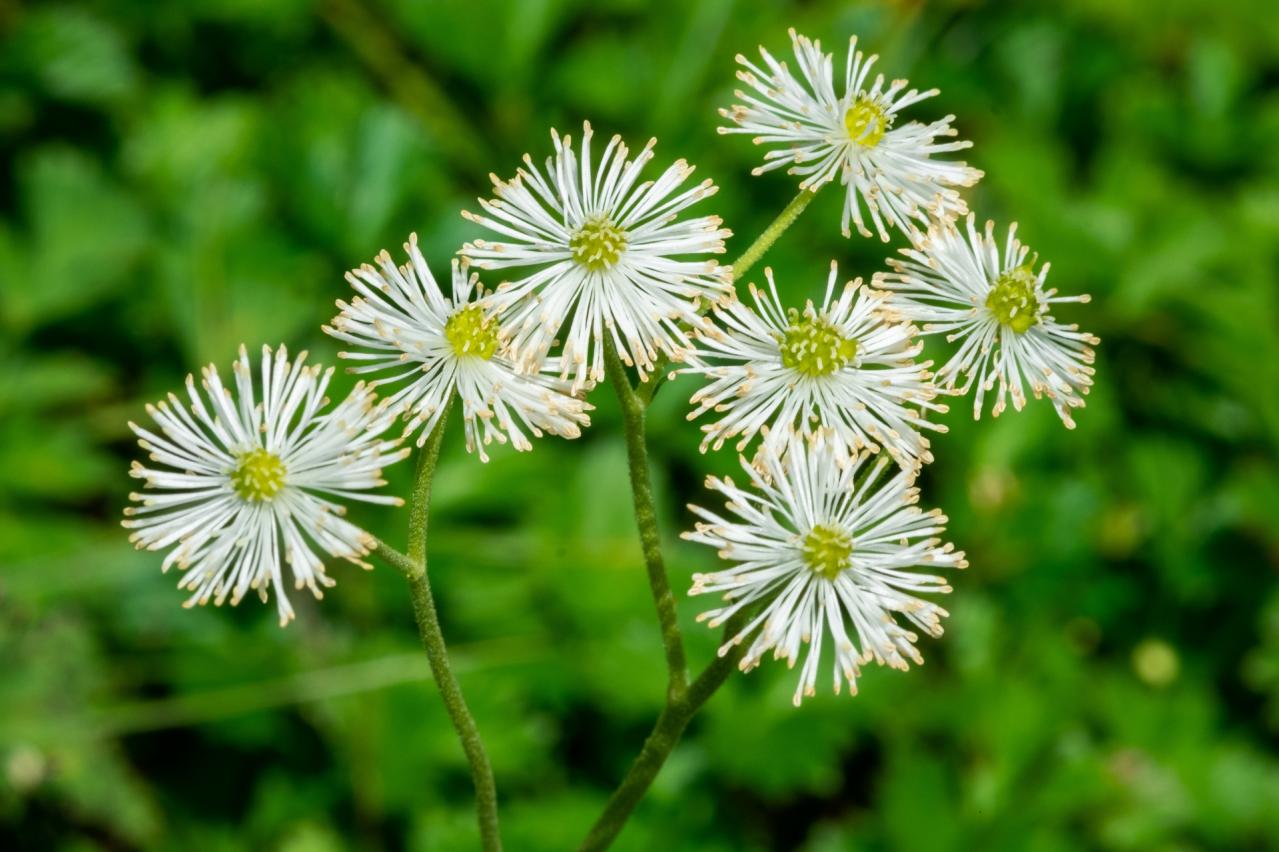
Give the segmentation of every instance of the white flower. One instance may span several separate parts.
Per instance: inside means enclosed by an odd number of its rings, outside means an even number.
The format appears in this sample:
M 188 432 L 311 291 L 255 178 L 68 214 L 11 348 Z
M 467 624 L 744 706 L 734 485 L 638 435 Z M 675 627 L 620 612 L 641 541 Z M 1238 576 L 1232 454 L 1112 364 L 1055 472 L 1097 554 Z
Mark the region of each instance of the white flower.
M 740 54 L 737 76 L 755 92 L 735 91 L 742 103 L 719 112 L 739 126 L 718 128 L 721 133 L 753 133 L 755 144 L 778 144 L 765 154 L 765 164 L 752 172 L 757 174 L 790 165 L 788 173 L 802 176 L 801 189 L 815 189 L 837 177 L 847 190 L 841 225 L 844 236 L 850 236 L 850 220 L 864 237 L 872 235 L 863 222 L 863 205 L 882 240 L 888 241 L 887 224 L 909 233 L 917 229 L 912 219 L 927 224 L 929 215 L 944 220 L 968 211 L 956 187 L 973 186 L 984 173 L 963 163 L 934 159 L 938 155 L 971 147 L 968 141 L 942 141 L 958 135 L 951 125 L 954 115 L 926 125 L 914 121 L 895 127 L 899 111 L 937 94 L 939 90 L 906 90 L 907 80 L 894 80 L 886 87 L 882 73 L 866 86 L 876 56 L 864 57 L 851 38 L 842 95 L 835 95 L 833 55 L 821 53 L 820 44 L 790 30 L 790 34 L 801 80 L 761 47 L 765 71 Z
M 757 666 L 768 650 L 794 667 L 804 644 L 808 645 L 793 703 L 813 694 L 825 636 L 828 629 L 834 646 L 833 689 L 838 694 L 845 679 L 854 695 L 861 665 L 871 661 L 903 670 L 924 661 L 914 645 L 918 634 L 897 622 L 896 616 L 932 636 L 940 636 L 945 610 L 915 594 L 951 592 L 944 577 L 913 572 L 911 567 L 966 568 L 965 556 L 940 540 L 947 519 L 937 510 L 921 511 L 911 473 L 896 468 L 886 479 L 880 477 L 890 462 L 883 457 L 870 464 L 866 453 L 848 460 L 821 432 L 811 441 L 792 432 L 789 450 L 780 458 L 770 453 L 761 454 L 762 470 L 740 458 L 753 489 L 741 489 L 729 479 L 708 478 L 707 485 L 727 498 L 728 518 L 695 506 L 689 508 L 704 520 L 683 538 L 712 546 L 733 567 L 707 574 L 695 574 L 690 594 L 723 593 L 724 605 L 699 615 L 714 628 L 742 609 L 751 614 L 746 624 L 719 649 L 720 656 L 755 633 L 739 667 L 745 672 Z
M 135 546 L 152 550 L 172 548 L 162 564 L 166 572 L 175 562 L 185 573 L 178 586 L 193 591 L 185 605 L 237 602 L 251 589 L 265 602 L 273 587 L 282 626 L 295 615 L 284 591 L 283 564 L 288 563 L 297 589 L 308 588 L 318 599 L 334 582 L 325 572 L 321 553 L 370 568 L 361 558 L 371 550 L 372 537 L 343 518 L 347 509 L 330 497 L 401 506 L 400 498 L 367 493 L 383 484 L 382 466 L 404 459 L 409 450 L 379 436 L 394 423 L 394 412 L 361 383 L 335 408 L 321 414 L 333 369 L 305 365 L 305 352 L 291 362 L 283 345 L 275 353 L 263 346 L 260 370 L 261 397 L 255 395 L 252 364 L 243 346 L 234 365 L 235 392 L 223 386 L 217 369 L 210 364 L 202 373 L 207 405 L 188 375 L 186 402 L 173 395 L 146 410 L 160 428 L 158 432 L 129 423 L 155 467 L 134 462 L 130 475 L 145 482 L 146 491 L 129 495 L 141 505 L 124 510 Z
M 569 395 L 567 383 L 535 372 L 521 373 L 508 355 L 506 333 L 494 315 L 495 309 L 478 284 L 478 278 L 455 260 L 452 264 L 452 297 L 443 295 L 419 250 L 415 233 L 405 246 L 411 263 L 398 268 L 386 251 L 376 258 L 380 269 L 367 264 L 347 274 L 347 279 L 359 295 L 349 303 L 337 301 L 341 311 L 323 331 L 360 349 L 340 353 L 340 357 L 361 363 L 350 371 L 360 373 L 391 371 L 371 383 L 372 388 L 408 380 L 389 400 L 411 420 L 406 434 L 417 432 L 420 447 L 437 424 L 454 392 L 461 400 L 467 447 L 487 462 L 485 446 L 495 440 L 523 451 L 533 448 L 525 430 L 540 438 L 544 432 L 568 438 L 580 437 L 581 428 L 589 425 L 589 404 Z M 534 369 L 556 369 L 553 362 L 532 365 Z
M 1050 264 L 1034 270 L 1038 258 L 1016 239 L 1016 223 L 1010 226 L 1002 255 L 990 221 L 983 234 L 976 230 L 974 216 L 967 217 L 967 238 L 953 225 L 933 227 L 916 247 L 901 250 L 907 259 L 889 261 L 896 272 L 882 275 L 877 284 L 895 290 L 902 296 L 902 310 L 909 318 L 921 322 L 923 334 L 945 333 L 948 341 L 960 341 L 958 351 L 937 373 L 938 384 L 952 390 L 962 377 L 958 393 L 966 393 L 976 383 L 973 416 L 979 419 L 985 394 L 999 382 L 992 415 L 1003 412 L 1007 395 L 1017 411 L 1025 405 L 1027 384 L 1035 397 L 1048 396 L 1067 428 L 1075 428 L 1069 409 L 1082 406 L 1092 382 L 1094 350 L 1100 339 L 1054 320 L 1049 311 L 1052 304 L 1090 301 L 1088 296 L 1065 297 L 1043 287 Z
M 683 191 L 679 189 L 695 169 L 680 159 L 655 179 L 640 183 L 641 170 L 653 158 L 654 139 L 631 161 L 619 136 L 613 136 L 596 163 L 591 154 L 592 127 L 585 123 L 579 158 L 569 137 L 551 131 L 556 156 L 547 159 L 544 175 L 527 154 L 515 178 L 508 183 L 493 177 L 495 199 L 481 201 L 483 216 L 464 211 L 463 216 L 504 236 L 504 242 L 475 241 L 464 246 L 461 253 L 482 269 L 537 267 L 528 277 L 500 287 L 496 294 L 513 329 L 512 347 L 523 357 L 539 359 L 548 351 L 563 328 L 562 377 L 572 376 L 574 391 L 604 377 L 603 337 L 608 334 L 624 362 L 635 365 L 644 379 L 660 351 L 679 362 L 692 346 L 682 323 L 695 328 L 705 322 L 699 315 L 699 300 L 720 300 L 731 292 L 727 269 L 689 256 L 724 253 L 724 239 L 731 234 L 716 216 L 677 220 L 686 208 L 717 191 L 710 179 Z
M 903 467 L 914 468 L 933 459 L 920 428 L 944 432 L 946 427 L 926 421 L 926 410 L 945 412 L 947 406 L 931 401 L 937 396 L 927 371 L 932 362 L 915 363 L 922 345 L 913 341 L 917 330 L 893 311 L 890 294 L 863 287 L 860 280 L 846 283 L 836 298 L 837 266 L 833 261 L 820 309 L 809 300 L 802 311 L 783 308 L 770 268 L 765 271 L 770 291 L 767 295 L 749 286 L 757 310 L 737 301 L 714 311 L 724 330 L 703 333 L 704 346 L 695 364 L 681 371 L 706 375 L 709 383 L 692 395 L 690 420 L 712 410 L 723 417 L 704 427 L 703 452 L 711 445 L 718 450 L 727 439 L 739 438 L 736 448 L 740 453 L 757 433 L 764 432 L 763 448 L 775 454 L 782 453 L 792 430 L 810 433 L 815 425 L 832 429 L 834 439 L 852 453 L 864 448 L 876 453 L 881 447 Z

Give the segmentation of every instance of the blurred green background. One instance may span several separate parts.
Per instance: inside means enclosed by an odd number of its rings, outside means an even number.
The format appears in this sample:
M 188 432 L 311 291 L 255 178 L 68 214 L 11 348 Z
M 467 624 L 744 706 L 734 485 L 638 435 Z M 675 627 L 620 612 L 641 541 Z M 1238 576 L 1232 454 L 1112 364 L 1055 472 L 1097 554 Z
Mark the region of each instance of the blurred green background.
M 659 139 L 658 162 L 687 157 L 723 188 L 703 209 L 726 217 L 736 253 L 793 195 L 793 178 L 748 176 L 760 153 L 744 139 L 717 136 L 715 108 L 731 102 L 735 52 L 788 51 L 788 25 L 839 51 L 856 32 L 889 74 L 943 90 L 912 113 L 925 121 L 951 112 L 986 178 L 969 199 L 979 215 L 1021 222 L 1021 235 L 1053 264 L 1051 283 L 1095 298 L 1067 316 L 1102 337 L 1096 390 L 1070 433 L 1043 402 L 1020 415 L 973 423 L 958 402 L 923 482 L 926 503 L 944 506 L 973 567 L 956 578 L 947 636 L 922 646 L 929 664 L 912 672 L 868 671 L 857 699 L 824 695 L 792 709 L 793 673 L 776 663 L 731 680 L 696 721 L 620 840 L 618 849 L 1182 850 L 1279 848 L 1279 298 L 1279 19 L 1268 0 L 878 3 L 314 0 L 26 4 L 6 0 L 0 8 L 0 846 L 9 849 L 463 850 L 476 843 L 466 766 L 426 672 L 401 579 L 390 569 L 333 568 L 339 583 L 320 606 L 297 595 L 298 621 L 279 631 L 273 605 L 190 611 L 156 555 L 134 553 L 118 525 L 133 448 L 125 422 L 203 363 L 229 364 L 239 343 L 284 342 L 332 361 L 335 347 L 318 330 L 347 291 L 341 273 L 417 231 L 436 270 L 473 231 L 457 214 L 526 151 L 545 156 L 550 125 Z M 578 842 L 643 739 L 663 695 L 662 659 L 629 509 L 618 417 L 605 388 L 593 429 L 579 442 L 542 441 L 531 455 L 500 451 L 483 467 L 450 435 L 437 487 L 430 566 L 458 669 L 495 763 L 509 849 L 562 850 Z M 734 460 L 698 456 L 684 380 L 661 391 L 650 424 L 674 584 L 682 591 L 712 555 L 677 541 L 704 473 Z M 838 236 L 838 193 L 828 190 L 767 258 L 793 298 L 818 294 L 832 256 L 849 276 L 873 274 L 893 247 Z M 692 619 L 704 602 L 680 599 L 695 664 L 709 659 L 715 639 Z M 405 513 L 356 506 L 356 520 L 401 542 Z

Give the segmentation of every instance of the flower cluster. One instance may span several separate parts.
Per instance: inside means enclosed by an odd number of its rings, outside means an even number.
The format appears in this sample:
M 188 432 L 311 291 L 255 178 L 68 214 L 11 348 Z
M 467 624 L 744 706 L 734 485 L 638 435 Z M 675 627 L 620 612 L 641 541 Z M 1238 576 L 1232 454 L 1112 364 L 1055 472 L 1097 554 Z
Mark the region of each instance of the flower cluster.
M 460 401 L 467 448 L 486 462 L 493 441 L 527 451 L 544 433 L 574 439 L 591 423 L 583 393 L 604 376 L 603 359 L 609 346 L 644 376 L 660 355 L 679 362 L 695 349 L 691 333 L 710 326 L 701 309 L 731 295 L 727 271 L 705 255 L 722 254 L 728 232 L 717 216 L 684 217 L 685 210 L 717 191 L 710 180 L 685 188 L 693 169 L 680 160 L 651 180 L 644 169 L 655 153 L 652 141 L 633 158 L 616 135 L 593 162 L 590 124 L 585 125 L 580 149 L 552 130 L 555 155 L 540 172 L 528 157 L 512 182 L 495 181 L 495 199 L 480 202 L 485 216 L 463 215 L 507 238 L 506 243 L 475 240 L 459 249 L 447 294 L 434 278 L 413 234 L 405 247 L 409 262 L 399 266 L 387 252 L 345 276 L 356 294 L 322 330 L 351 348 L 338 354 L 355 374 L 368 375 L 337 408 L 322 414 L 331 370 L 285 364 L 284 348 L 263 356 L 261 400 L 256 399 L 246 354 L 235 364 L 236 395 L 221 386 L 215 367 L 205 369 L 206 406 L 188 378 L 189 410 L 175 398 L 148 409 L 161 433 L 134 427 L 156 468 L 136 466 L 133 473 L 147 484 L 125 522 L 139 548 L 170 549 L 163 568 L 176 564 L 186 572 L 180 585 L 195 590 L 189 603 L 237 603 L 248 590 L 275 590 L 282 623 L 294 616 L 283 587 L 283 563 L 290 567 L 296 586 L 316 593 L 332 583 L 317 552 L 362 563 L 375 540 L 343 518 L 346 508 L 331 497 L 399 504 L 400 499 L 368 493 L 383 484 L 379 468 L 409 455 L 399 444 L 415 436 L 419 448 L 437 430 L 454 399 Z M 486 291 L 471 268 L 534 267 L 527 277 Z M 381 438 L 399 417 L 408 424 L 399 437 Z M 561 351 L 550 352 L 563 332 Z
M 821 304 L 785 307 L 768 269 L 766 293 L 749 283 L 750 303 L 734 300 L 713 306 L 714 327 L 699 331 L 698 358 L 680 372 L 702 375 L 707 383 L 693 394 L 691 418 L 708 415 L 703 450 L 734 440 L 740 453 L 762 435 L 753 457 L 741 456 L 750 488 L 713 478 L 707 485 L 727 498 L 726 516 L 690 506 L 702 520 L 687 539 L 712 546 L 731 567 L 695 577 L 691 594 L 722 593 L 724 604 L 703 614 L 714 625 L 742 618 L 720 653 L 751 638 L 740 667 L 752 669 L 767 651 L 793 665 L 808 645 L 794 702 L 812 694 L 825 633 L 834 644 L 834 689 L 846 681 L 852 691 L 861 665 L 872 661 L 898 668 L 921 661 L 910 625 L 936 637 L 944 610 L 918 595 L 951 591 L 944 579 L 913 568 L 965 567 L 963 556 L 941 541 L 945 517 L 918 509 L 914 477 L 933 457 L 925 432 L 945 432 L 933 417 L 948 410 L 939 397 L 974 391 L 974 417 L 980 416 L 986 392 L 998 384 L 993 415 L 1004 410 L 1006 397 L 1020 411 L 1029 393 L 1049 398 L 1068 428 L 1092 381 L 1095 337 L 1053 319 L 1051 305 L 1088 299 L 1062 296 L 1044 286 L 1048 265 L 1039 266 L 1010 226 L 1002 255 L 990 224 L 979 234 L 959 189 L 976 184 L 982 172 L 938 156 L 969 148 L 970 142 L 954 141 L 953 116 L 928 124 L 899 121 L 905 109 L 936 94 L 870 74 L 875 61 L 850 42 L 842 88 L 837 95 L 833 58 L 815 42 L 791 31 L 797 74 L 761 47 L 762 66 L 739 55 L 740 102 L 720 113 L 734 124 L 720 132 L 750 134 L 768 149 L 756 175 L 783 167 L 800 178 L 800 191 L 813 192 L 838 178 L 845 191 L 841 230 L 889 239 L 889 226 L 903 232 L 910 244 L 868 288 L 859 280 L 840 286 L 833 260 Z M 919 361 L 923 336 L 941 334 L 958 348 L 934 376 L 931 361 Z M 955 222 L 967 213 L 967 239 Z
M 828 634 L 833 655 L 833 689 L 854 692 L 861 667 L 871 662 L 900 669 L 919 662 L 918 632 L 938 636 L 945 611 L 927 596 L 951 591 L 939 570 L 966 568 L 963 554 L 944 541 L 945 515 L 920 508 L 916 476 L 934 458 L 929 437 L 944 433 L 945 396 L 973 393 L 975 418 L 994 389 L 993 414 L 1024 407 L 1028 394 L 1049 399 L 1068 428 L 1092 383 L 1095 337 L 1052 317 L 1054 305 L 1088 301 L 1046 287 L 1047 268 L 1009 229 L 1001 252 L 992 223 L 979 231 L 961 193 L 983 173 L 944 156 L 971 146 L 956 139 L 953 115 L 927 125 L 903 119 L 908 108 L 939 93 L 871 74 L 876 60 L 851 43 L 839 95 L 832 54 L 791 31 L 797 75 L 761 47 L 761 65 L 740 56 L 738 103 L 720 113 L 768 150 L 756 174 L 787 166 L 807 194 L 837 180 L 844 190 L 841 231 L 889 240 L 892 228 L 910 242 L 886 272 L 844 283 L 831 260 L 822 298 L 788 306 L 767 268 L 764 287 L 738 280 L 746 270 L 718 263 L 730 234 L 719 217 L 692 210 L 717 192 L 711 180 L 690 183 L 694 168 L 681 159 L 653 170 L 654 141 L 635 153 L 616 135 L 599 150 L 588 122 L 579 141 L 551 130 L 552 153 L 539 167 L 530 156 L 464 219 L 485 230 L 456 250 L 447 289 L 439 286 L 413 234 L 401 265 L 386 251 L 346 276 L 353 293 L 323 331 L 346 347 L 339 355 L 362 380 L 334 407 L 325 398 L 333 372 L 265 347 L 257 369 L 242 348 L 229 388 L 212 365 L 203 370 L 202 395 L 189 376 L 186 394 L 148 407 L 155 429 L 132 426 L 149 458 L 131 471 L 146 484 L 124 522 L 139 547 L 168 551 L 162 567 L 179 566 L 192 603 L 236 603 L 252 589 L 265 601 L 273 589 L 282 623 L 293 618 L 283 573 L 318 596 L 331 584 L 324 556 L 360 563 L 380 543 L 346 519 L 345 500 L 398 505 L 402 500 L 379 494 L 383 469 L 439 435 L 452 404 L 459 400 L 467 448 L 485 462 L 494 442 L 525 452 L 544 434 L 574 439 L 591 423 L 587 393 L 621 362 L 646 383 L 670 361 L 678 374 L 697 377 L 688 419 L 702 419 L 703 453 L 732 442 L 748 481 L 707 480 L 727 502 L 723 514 L 690 506 L 699 520 L 685 538 L 714 548 L 725 567 L 694 575 L 690 595 L 720 594 L 723 602 L 701 615 L 713 626 L 731 624 L 721 655 L 742 644 L 740 667 L 749 671 L 769 652 L 793 665 L 803 657 L 794 703 L 813 693 Z M 941 335 L 956 348 L 938 370 L 921 358 L 928 335 Z M 485 287 L 479 273 L 505 276 Z

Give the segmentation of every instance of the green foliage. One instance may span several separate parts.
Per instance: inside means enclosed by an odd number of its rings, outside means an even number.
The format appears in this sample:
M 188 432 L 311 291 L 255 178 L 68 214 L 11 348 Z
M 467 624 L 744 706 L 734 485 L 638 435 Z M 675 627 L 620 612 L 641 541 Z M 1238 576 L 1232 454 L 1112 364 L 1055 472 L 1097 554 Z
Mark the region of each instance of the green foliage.
M 731 680 L 697 719 L 618 843 L 618 849 L 1160 850 L 1279 847 L 1279 291 L 1279 18 L 1263 0 L 1222 3 L 1098 0 L 1075 3 L 697 3 L 349 0 L 164 4 L 87 0 L 0 6 L 0 659 L 0 844 L 7 848 L 460 849 L 476 842 L 467 768 L 419 653 L 403 582 L 390 569 L 335 568 L 339 585 L 281 633 L 271 607 L 187 611 L 155 554 L 133 553 L 116 523 L 130 487 L 127 421 L 205 362 L 229 363 L 240 343 L 284 342 L 334 360 L 320 327 L 347 292 L 341 273 L 416 233 L 437 271 L 471 231 L 457 213 L 528 153 L 546 155 L 551 124 L 570 131 L 584 118 L 639 145 L 657 134 L 659 161 L 685 157 L 722 187 L 706 208 L 724 216 L 739 252 L 795 193 L 791 177 L 748 177 L 759 150 L 713 131 L 734 87 L 732 57 L 761 43 L 784 54 L 790 25 L 838 50 L 856 32 L 888 74 L 943 93 L 917 108 L 920 119 L 954 113 L 986 178 L 970 198 L 980 216 L 1021 221 L 1020 235 L 1053 265 L 1048 285 L 1095 298 L 1069 315 L 1100 336 L 1097 388 L 1068 434 L 1046 404 L 975 424 L 959 399 L 922 481 L 926 503 L 944 506 L 973 567 L 955 579 L 946 637 L 922 645 L 928 664 L 909 673 L 869 671 L 856 698 L 824 696 L 791 708 L 792 675 L 777 663 Z M 496 769 L 510 849 L 566 849 L 576 844 L 639 746 L 662 700 L 662 655 L 628 503 L 618 412 L 605 388 L 593 428 L 574 444 L 546 439 L 524 457 L 502 449 L 483 467 L 450 435 L 437 481 L 430 553 L 443 626 Z M 698 429 L 683 419 L 692 383 L 665 386 L 649 416 L 655 479 L 678 591 L 713 556 L 677 542 L 705 472 L 731 470 L 731 457 L 697 455 Z M 839 237 L 837 193 L 824 192 L 766 257 L 794 304 L 822 287 L 831 257 L 850 277 L 874 274 L 891 248 Z M 405 513 L 356 506 L 352 516 L 392 542 L 402 542 Z M 716 643 L 680 594 L 694 664 L 709 659 Z M 392 481 L 404 494 L 409 464 Z

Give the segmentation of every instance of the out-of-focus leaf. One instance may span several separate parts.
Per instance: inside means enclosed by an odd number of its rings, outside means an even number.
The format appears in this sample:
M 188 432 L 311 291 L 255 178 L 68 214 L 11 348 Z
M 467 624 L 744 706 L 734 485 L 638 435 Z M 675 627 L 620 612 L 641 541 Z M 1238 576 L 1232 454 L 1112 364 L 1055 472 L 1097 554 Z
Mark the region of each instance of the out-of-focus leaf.
M 108 366 L 83 356 L 70 353 L 54 353 L 49 355 L 25 358 L 21 356 L 7 358 L 9 369 L 0 375 L 0 414 L 41 411 L 55 407 L 99 398 L 112 389 L 112 376 Z
M 84 154 L 71 148 L 44 148 L 22 160 L 21 191 L 27 220 L 22 231 L 0 227 L 0 320 L 14 335 L 87 307 L 108 294 L 136 282 L 137 264 L 147 242 L 146 220 L 139 203 Z
M 69 500 L 97 494 L 108 477 L 118 474 L 119 469 L 108 455 L 92 444 L 82 430 L 70 423 L 42 430 L 31 419 L 5 419 L 0 424 L 0 468 L 6 471 L 0 486 L 0 493 L 16 496 Z
M 32 77 L 45 92 L 53 98 L 92 103 L 109 103 L 134 92 L 138 88 L 140 74 L 123 35 L 113 23 L 85 8 L 64 4 L 58 6 L 37 8 L 22 17 L 18 28 L 4 44 L 5 64 Z

